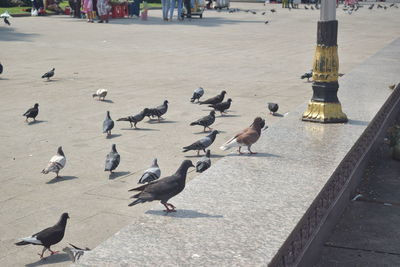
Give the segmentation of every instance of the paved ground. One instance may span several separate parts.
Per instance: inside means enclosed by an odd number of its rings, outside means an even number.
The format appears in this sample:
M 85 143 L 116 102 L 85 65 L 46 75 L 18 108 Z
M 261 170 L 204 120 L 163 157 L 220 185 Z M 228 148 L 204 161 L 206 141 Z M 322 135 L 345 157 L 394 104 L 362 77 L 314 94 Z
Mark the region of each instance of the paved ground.
M 354 201 L 349 204 L 329 239 L 324 246 L 319 260 L 315 267 L 336 266 L 350 267 L 357 266 L 400 266 L 399 233 L 397 229 L 400 221 L 400 199 L 398 193 L 400 185 L 399 180 L 399 175 L 400 165 L 398 161 L 392 159 L 389 148 L 385 145 L 382 145 L 381 149 L 377 151 L 364 173 L 363 180 L 357 190 L 361 195 Z
M 303 10 L 282 10 L 275 4 L 276 14 L 267 13 L 270 24 L 264 25 L 265 17 L 248 13 L 205 12 L 203 20 L 165 23 L 160 20 L 160 11 L 150 11 L 150 18 L 146 22 L 135 20 L 114 20 L 109 24 L 92 24 L 66 17 L 26 18 L 14 18 L 12 28 L 0 27 L 1 61 L 6 71 L 1 77 L 3 126 L 0 131 L 2 150 L 0 154 L 2 165 L 0 204 L 0 260 L 1 266 L 41 265 L 36 254 L 41 249 L 37 247 L 16 248 L 13 244 L 18 237 L 26 236 L 55 223 L 62 212 L 69 211 L 70 218 L 65 239 L 54 248 L 60 249 L 69 242 L 84 246 L 94 247 L 148 209 L 149 205 L 127 208 L 129 194 L 125 191 L 135 185 L 141 171 L 149 165 L 153 157 L 157 156 L 164 175 L 173 173 L 185 155 L 180 152 L 181 147 L 203 136 L 200 128 L 190 128 L 187 123 L 209 112 L 207 108 L 190 104 L 188 100 L 193 90 L 199 86 L 205 88 L 207 97 L 225 89 L 234 102 L 229 116 L 218 118 L 214 126 L 223 132 L 211 148 L 215 160 L 222 156 L 217 147 L 235 132 L 248 125 L 256 115 L 266 116 L 266 101 L 280 102 L 282 115 L 311 98 L 311 85 L 299 80 L 299 76 L 310 68 L 315 47 L 317 11 Z M 347 72 L 400 35 L 398 10 L 369 10 L 364 8 L 349 16 L 338 9 L 339 29 L 339 52 L 342 72 Z M 115 137 L 108 140 L 100 132 L 106 109 L 110 111 L 113 119 L 135 113 L 145 107 L 159 105 L 165 98 L 170 101 L 170 109 L 163 124 L 140 122 L 141 130 L 130 130 L 127 123 L 117 123 L 114 131 Z M 39 173 L 60 144 L 64 147 L 68 164 L 61 173 L 65 177 L 58 181 L 51 175 L 44 176 Z M 117 175 L 110 178 L 103 171 L 104 158 L 112 143 L 116 143 L 122 159 Z M 40 103 L 39 123 L 26 125 L 21 114 L 36 102 Z M 98 88 L 109 88 L 109 102 L 94 101 L 90 95 Z M 232 7 L 261 11 L 265 9 L 262 4 L 233 3 Z M 57 73 L 53 82 L 44 82 L 38 77 L 53 66 Z M 62 254 L 45 263 L 60 266 L 68 264 Z M 268 116 L 267 122 L 271 124 L 283 118 Z

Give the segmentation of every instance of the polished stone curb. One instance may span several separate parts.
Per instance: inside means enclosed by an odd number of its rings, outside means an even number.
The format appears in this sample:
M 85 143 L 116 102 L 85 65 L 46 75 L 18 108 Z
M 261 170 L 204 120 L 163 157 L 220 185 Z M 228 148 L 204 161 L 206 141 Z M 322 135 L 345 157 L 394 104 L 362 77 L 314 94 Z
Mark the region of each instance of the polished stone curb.
M 284 243 L 342 160 L 350 150 L 392 92 L 386 86 L 399 80 L 400 68 L 400 39 L 397 39 L 340 80 L 339 96 L 343 109 L 349 119 L 349 123 L 325 125 L 300 121 L 301 115 L 306 108 L 306 104 L 302 105 L 265 132 L 258 143 L 252 147 L 260 154 L 253 156 L 240 156 L 233 154 L 222 159 L 206 172 L 193 179 L 182 193 L 170 201 L 179 209 L 175 214 L 164 215 L 162 206 L 157 204 L 150 210 L 81 258 L 78 266 L 264 266 L 268 264 Z M 128 196 L 128 192 L 120 192 Z

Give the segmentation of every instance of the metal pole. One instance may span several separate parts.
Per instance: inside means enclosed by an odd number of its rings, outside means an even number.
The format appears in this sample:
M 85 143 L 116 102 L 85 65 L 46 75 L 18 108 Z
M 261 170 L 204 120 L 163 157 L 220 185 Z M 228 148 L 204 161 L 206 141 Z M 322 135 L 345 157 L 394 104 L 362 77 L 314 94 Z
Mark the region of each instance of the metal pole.
M 338 80 L 338 73 L 339 63 L 337 49 L 337 38 L 338 22 L 336 19 L 336 0 L 321 0 L 320 15 L 320 21 L 318 21 L 317 34 L 317 43 L 313 65 L 313 96 L 308 106 L 307 110 L 303 113 L 302 120 L 307 121 L 326 123 L 340 123 L 347 122 L 347 116 L 342 112 L 341 105 L 338 99 L 337 92 L 339 87 Z

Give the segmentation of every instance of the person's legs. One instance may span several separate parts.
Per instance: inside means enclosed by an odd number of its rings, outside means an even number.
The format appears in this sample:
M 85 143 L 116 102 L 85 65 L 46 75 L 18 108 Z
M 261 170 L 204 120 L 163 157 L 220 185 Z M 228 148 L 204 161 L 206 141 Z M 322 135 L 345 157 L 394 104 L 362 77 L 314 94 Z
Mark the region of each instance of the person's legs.
M 134 0 L 133 4 L 134 8 L 133 14 L 137 16 L 138 18 L 140 14 L 140 0 Z
M 178 20 L 182 20 L 182 4 L 183 4 L 182 0 L 177 0 L 177 4 L 178 16 Z
M 174 0 L 168 0 L 169 2 L 169 20 L 172 21 L 174 10 L 176 1 Z
M 191 1 L 189 0 L 184 0 L 185 7 L 186 11 L 186 14 L 187 18 L 191 18 Z
M 167 4 L 168 0 L 161 0 L 162 6 L 162 10 L 163 20 L 168 20 L 167 15 L 168 17 L 168 9 Z

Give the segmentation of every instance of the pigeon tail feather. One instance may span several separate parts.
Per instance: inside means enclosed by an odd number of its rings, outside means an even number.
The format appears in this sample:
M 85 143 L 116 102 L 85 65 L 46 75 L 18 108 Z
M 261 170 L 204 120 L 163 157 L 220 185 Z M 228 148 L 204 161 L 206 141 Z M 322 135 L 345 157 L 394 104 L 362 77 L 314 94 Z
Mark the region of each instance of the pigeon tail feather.
M 144 200 L 140 199 L 136 199 L 136 200 L 129 204 L 128 206 L 132 206 L 136 205 L 140 203 L 147 202 Z
M 228 141 L 219 148 L 224 151 L 225 151 L 233 147 L 239 147 L 242 145 L 238 143 L 236 138 L 232 138 L 232 139 Z
M 17 245 L 18 245 L 18 246 L 31 244 L 38 245 L 42 245 L 42 242 L 35 237 L 24 237 L 26 238 L 21 238 L 21 241 L 14 244 Z

